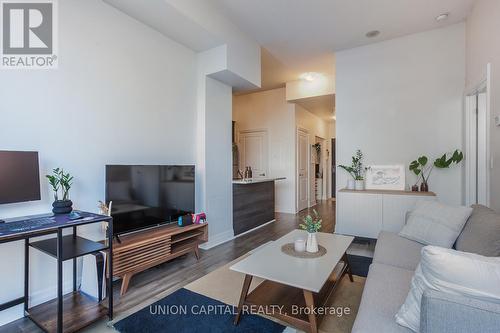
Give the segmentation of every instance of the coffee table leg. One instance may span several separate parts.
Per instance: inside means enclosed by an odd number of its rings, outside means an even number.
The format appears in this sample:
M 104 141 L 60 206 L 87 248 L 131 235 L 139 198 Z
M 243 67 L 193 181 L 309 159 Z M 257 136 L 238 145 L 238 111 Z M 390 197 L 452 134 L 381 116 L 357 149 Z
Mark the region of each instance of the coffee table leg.
M 241 293 L 237 312 L 236 316 L 234 320 L 234 325 L 237 325 L 239 321 L 243 307 L 246 298 L 248 293 L 249 288 L 251 284 L 252 278 L 252 276 L 247 274 L 245 277 Z
M 308 317 L 311 329 L 310 330 L 311 333 L 317 333 L 318 331 L 316 316 L 314 313 L 314 299 L 311 291 L 305 290 L 303 290 L 304 297 L 306 306 L 310 309 L 310 314 L 309 312 Z
M 353 282 L 353 278 L 352 273 L 351 266 L 350 264 L 346 253 L 344 253 L 343 258 L 343 260 L 346 264 L 346 270 L 348 274 L 350 281 Z

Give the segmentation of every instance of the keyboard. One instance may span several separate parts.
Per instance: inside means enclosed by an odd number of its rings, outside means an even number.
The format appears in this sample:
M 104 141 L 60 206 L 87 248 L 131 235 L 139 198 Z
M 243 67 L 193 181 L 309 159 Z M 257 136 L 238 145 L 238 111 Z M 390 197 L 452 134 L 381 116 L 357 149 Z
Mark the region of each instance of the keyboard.
M 52 217 L 44 217 L 42 218 L 37 218 L 16 222 L 11 222 L 0 224 L 0 235 L 2 234 L 14 232 L 23 232 L 28 231 L 42 227 L 49 224 L 55 223 L 55 219 Z

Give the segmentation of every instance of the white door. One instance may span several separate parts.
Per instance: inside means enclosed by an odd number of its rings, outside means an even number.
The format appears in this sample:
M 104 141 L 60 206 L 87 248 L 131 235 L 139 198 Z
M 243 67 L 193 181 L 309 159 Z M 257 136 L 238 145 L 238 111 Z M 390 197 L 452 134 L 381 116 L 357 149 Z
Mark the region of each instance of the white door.
M 478 93 L 477 98 L 478 105 L 477 106 L 477 196 L 477 204 L 488 205 L 487 172 L 489 166 L 487 154 L 487 115 L 486 116 L 487 98 L 486 93 Z
M 304 209 L 308 208 L 309 198 L 309 180 L 309 137 L 308 133 L 303 130 L 298 129 L 297 134 L 297 210 L 300 211 Z
M 263 130 L 249 130 L 247 131 L 241 131 L 239 137 L 241 153 L 241 162 L 240 167 L 244 173 L 246 167 L 250 166 L 252 170 L 252 174 L 253 178 L 264 178 L 268 176 L 268 140 L 267 131 Z
M 467 180 L 466 185 L 466 205 L 476 204 L 489 205 L 488 173 L 489 169 L 488 146 L 488 137 L 487 94 L 483 92 L 480 92 L 469 96 L 468 95 L 466 100 L 467 124 L 466 167 L 466 176 Z

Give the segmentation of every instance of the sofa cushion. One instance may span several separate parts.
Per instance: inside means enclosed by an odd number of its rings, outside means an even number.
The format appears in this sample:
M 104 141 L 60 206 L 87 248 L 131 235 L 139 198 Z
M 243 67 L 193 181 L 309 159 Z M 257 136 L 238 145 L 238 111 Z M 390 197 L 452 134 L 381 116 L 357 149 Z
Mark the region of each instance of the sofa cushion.
M 425 290 L 429 289 L 489 302 L 500 304 L 500 259 L 433 246 L 427 246 L 422 249 L 422 258 L 419 266 L 416 271 L 411 283 L 410 291 L 404 303 L 396 316 L 396 322 L 419 333 L 421 299 Z
M 482 205 L 472 205 L 473 211 L 456 242 L 456 249 L 460 251 L 476 253 L 485 256 L 500 256 L 500 214 Z
M 418 201 L 415 208 L 411 213 L 406 224 L 399 233 L 400 236 L 428 245 L 433 245 L 447 248 L 451 248 L 457 239 L 472 211 L 472 208 L 463 206 L 452 206 L 435 201 Z
M 410 284 L 414 271 L 378 263 L 374 263 L 370 266 L 369 273 L 364 288 L 361 303 L 353 327 L 352 332 L 357 333 L 369 333 L 376 332 L 393 333 L 410 332 L 412 331 L 395 323 L 395 315 L 404 301 L 410 289 Z
M 392 232 L 383 231 L 379 234 L 376 245 L 373 262 L 385 264 L 407 269 L 411 270 L 415 270 L 420 260 L 421 254 L 421 250 L 424 245 L 419 243 L 402 237 Z

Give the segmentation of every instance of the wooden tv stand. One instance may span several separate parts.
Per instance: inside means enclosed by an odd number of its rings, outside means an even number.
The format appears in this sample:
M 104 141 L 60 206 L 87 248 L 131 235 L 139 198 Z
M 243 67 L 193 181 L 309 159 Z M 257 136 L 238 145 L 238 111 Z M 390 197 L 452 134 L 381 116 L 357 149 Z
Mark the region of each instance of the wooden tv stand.
M 126 235 L 120 236 L 120 242 L 114 240 L 113 245 L 113 276 L 122 278 L 121 295 L 126 294 L 131 277 L 135 274 L 190 252 L 194 252 L 197 259 L 199 259 L 199 252 L 198 245 L 208 240 L 208 223 L 202 224 L 195 224 L 183 227 L 173 224 L 160 226 Z

